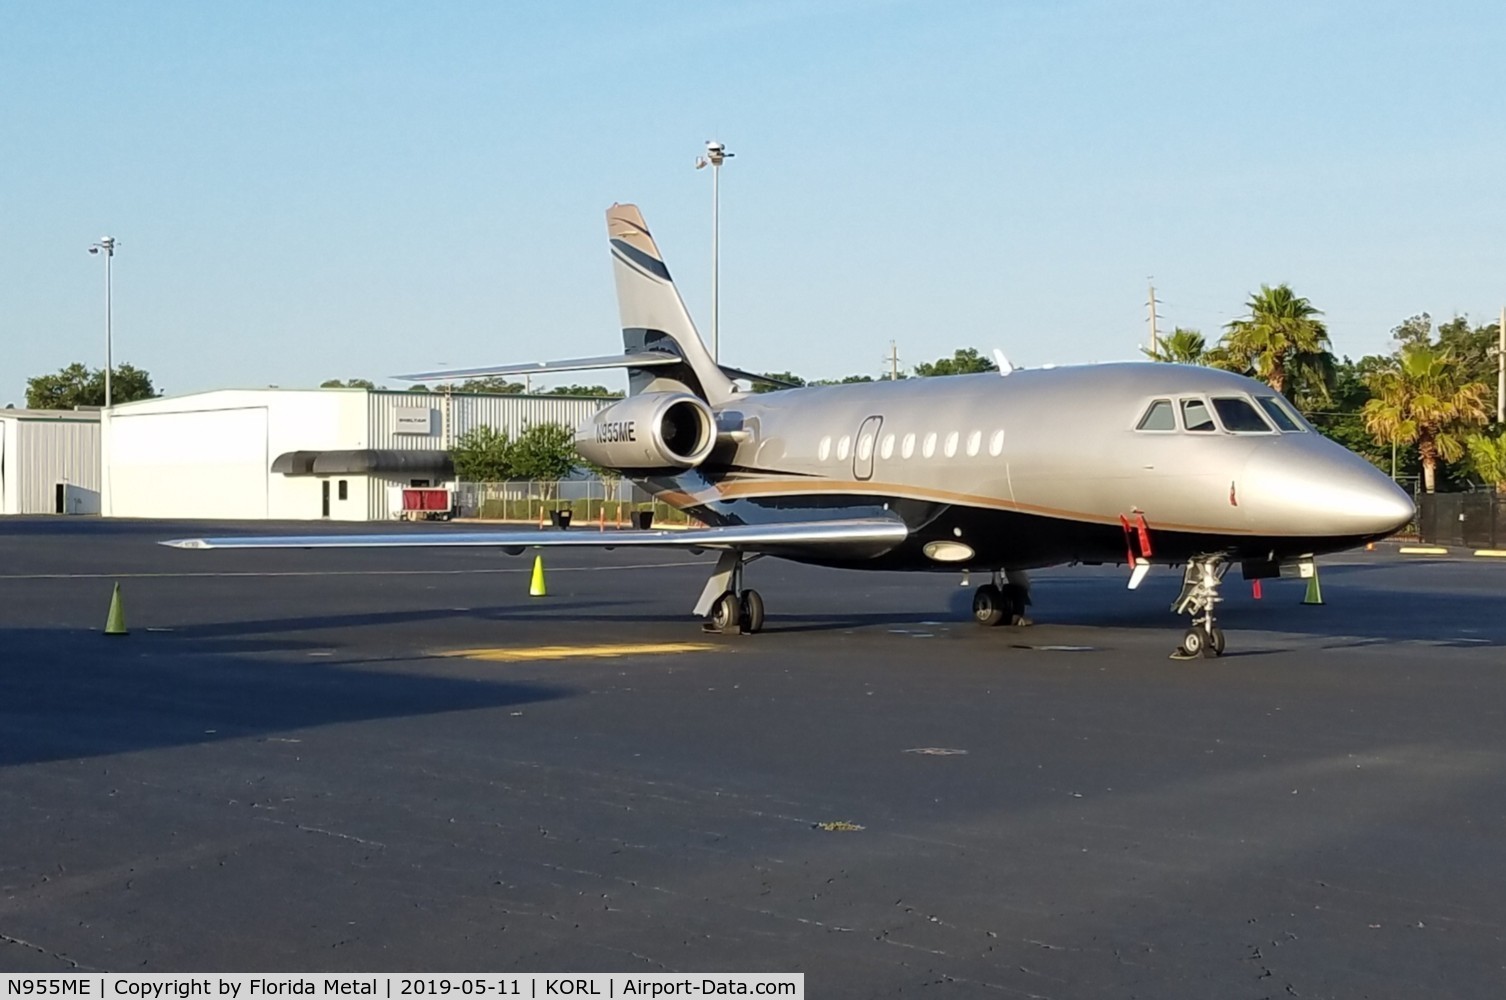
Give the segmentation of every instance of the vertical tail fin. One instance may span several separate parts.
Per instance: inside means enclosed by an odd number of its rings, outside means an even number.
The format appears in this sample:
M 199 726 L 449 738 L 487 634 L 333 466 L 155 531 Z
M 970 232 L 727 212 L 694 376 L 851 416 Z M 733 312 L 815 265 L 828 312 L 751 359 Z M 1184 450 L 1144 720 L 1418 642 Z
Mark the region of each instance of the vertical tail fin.
M 660 389 L 686 389 L 714 404 L 728 400 L 736 391 L 735 385 L 721 370 L 704 345 L 677 290 L 643 217 L 636 206 L 619 204 L 607 209 L 607 221 L 625 350 L 630 353 L 641 350 L 670 351 L 686 359 L 684 365 L 655 368 L 629 369 L 631 394 Z

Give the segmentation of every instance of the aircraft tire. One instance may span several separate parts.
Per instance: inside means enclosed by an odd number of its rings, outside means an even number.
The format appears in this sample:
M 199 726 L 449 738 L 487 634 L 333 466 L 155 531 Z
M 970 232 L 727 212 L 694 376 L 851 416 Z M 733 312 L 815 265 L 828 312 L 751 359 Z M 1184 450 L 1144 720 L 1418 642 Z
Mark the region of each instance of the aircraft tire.
M 719 632 L 734 631 L 738 629 L 740 621 L 740 602 L 735 594 L 727 592 L 717 599 L 712 609 L 710 624 L 714 630 Z
M 748 589 L 743 592 L 740 603 L 741 619 L 741 631 L 747 634 L 755 634 L 763 630 L 765 615 L 764 603 L 761 596 L 756 590 Z
M 994 584 L 986 584 L 979 587 L 975 593 L 972 609 L 973 618 L 978 624 L 986 626 L 998 626 L 1006 620 L 1008 613 L 1006 598 Z
M 1180 650 L 1189 658 L 1205 657 L 1211 655 L 1209 635 L 1200 627 L 1197 626 L 1187 629 Z
M 1215 626 L 1209 631 L 1209 647 L 1214 657 L 1223 656 L 1225 649 L 1225 636 L 1222 629 Z

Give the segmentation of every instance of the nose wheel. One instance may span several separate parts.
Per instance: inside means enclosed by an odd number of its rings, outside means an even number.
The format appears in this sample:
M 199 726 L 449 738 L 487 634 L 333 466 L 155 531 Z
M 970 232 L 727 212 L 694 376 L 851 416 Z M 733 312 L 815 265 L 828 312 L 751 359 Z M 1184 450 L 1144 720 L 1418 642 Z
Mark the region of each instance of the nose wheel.
M 1172 659 L 1214 658 L 1223 655 L 1225 648 L 1225 634 L 1215 621 L 1214 607 L 1222 600 L 1217 591 L 1229 564 L 1222 553 L 1193 558 L 1186 566 L 1182 591 L 1171 609 L 1178 613 L 1186 613 L 1192 616 L 1191 626 L 1184 635 L 1182 643 L 1172 654 Z

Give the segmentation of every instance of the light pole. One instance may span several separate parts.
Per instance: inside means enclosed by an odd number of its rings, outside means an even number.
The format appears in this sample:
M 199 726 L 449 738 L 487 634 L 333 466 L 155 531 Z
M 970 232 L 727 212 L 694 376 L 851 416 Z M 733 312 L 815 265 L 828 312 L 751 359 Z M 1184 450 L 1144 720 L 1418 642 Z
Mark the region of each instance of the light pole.
M 711 329 L 713 360 L 719 362 L 718 310 L 719 274 L 719 170 L 725 159 L 735 156 L 720 142 L 712 140 L 706 142 L 706 156 L 697 158 L 696 169 L 701 169 L 709 164 L 713 171 L 713 222 L 712 267 Z
M 105 378 L 105 408 L 109 409 L 112 404 L 113 339 L 112 332 L 112 292 L 111 269 L 113 254 L 117 243 L 113 237 L 105 236 L 87 249 L 92 256 L 103 252 L 105 259 L 106 293 L 106 355 Z

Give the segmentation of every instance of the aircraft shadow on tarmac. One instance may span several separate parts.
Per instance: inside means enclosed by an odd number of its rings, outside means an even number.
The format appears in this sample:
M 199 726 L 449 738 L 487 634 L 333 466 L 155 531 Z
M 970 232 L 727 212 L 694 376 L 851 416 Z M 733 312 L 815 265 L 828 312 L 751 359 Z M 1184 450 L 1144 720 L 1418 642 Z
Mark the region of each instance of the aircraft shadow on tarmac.
M 568 688 L 535 683 L 503 682 L 359 669 L 327 661 L 288 661 L 249 657 L 256 647 L 230 649 L 200 641 L 144 649 L 139 639 L 119 641 L 73 630 L 0 629 L 0 641 L 7 653 L 0 679 L 0 767 L 241 738 L 328 724 L 519 705 L 566 697 Z

